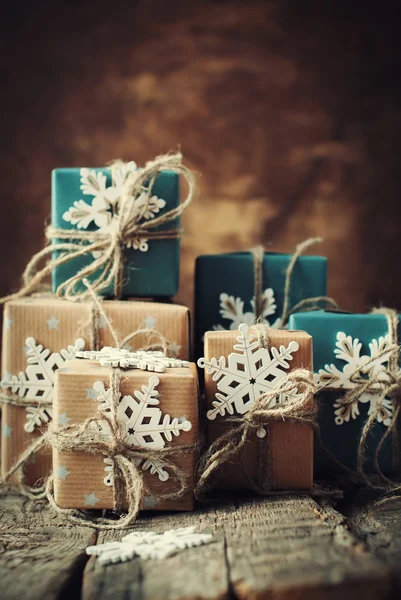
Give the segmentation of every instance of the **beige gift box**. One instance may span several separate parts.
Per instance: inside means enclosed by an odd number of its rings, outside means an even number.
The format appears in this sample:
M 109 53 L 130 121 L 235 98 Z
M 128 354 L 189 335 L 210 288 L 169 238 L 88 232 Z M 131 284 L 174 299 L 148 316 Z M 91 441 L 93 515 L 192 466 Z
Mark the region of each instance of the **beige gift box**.
M 27 338 L 32 338 L 52 353 L 60 353 L 62 349 L 67 350 L 79 337 L 85 341 L 85 349 L 89 349 L 91 321 L 92 303 L 75 303 L 53 297 L 49 298 L 27 298 L 14 300 L 7 303 L 4 310 L 2 352 L 2 381 L 8 381 L 11 376 L 26 372 L 29 357 L 28 353 Z M 171 343 L 170 349 L 181 359 L 189 359 L 189 312 L 186 307 L 173 304 L 114 300 L 102 302 L 102 307 L 121 340 L 140 327 L 157 328 Z M 35 427 L 31 433 L 24 429 L 27 423 L 27 412 L 25 408 L 4 404 L 2 408 L 1 467 L 3 477 L 15 463 L 19 456 L 46 427 L 46 423 Z M 51 468 L 51 451 L 39 451 L 26 467 L 26 483 L 33 485 L 47 476 Z M 43 383 L 42 392 L 51 396 L 55 372 L 44 365 L 37 377 L 44 377 L 34 385 Z M 101 346 L 114 346 L 114 341 L 104 320 L 101 316 L 97 322 Z M 142 335 L 129 342 L 133 349 L 142 347 L 150 342 L 146 335 Z M 23 392 L 16 388 L 15 392 L 25 396 L 29 393 L 27 389 Z M 58 365 L 63 362 L 60 356 L 55 358 Z M 7 387 L 3 387 L 3 393 L 12 391 Z M 151 338 L 151 343 L 157 342 L 157 338 Z
M 122 372 L 120 408 L 118 415 L 128 441 L 140 438 L 150 443 L 163 435 L 165 447 L 198 444 L 198 378 L 195 364 L 185 368 L 170 368 L 156 375 L 152 372 L 135 369 L 127 369 Z M 82 508 L 114 509 L 113 488 L 108 478 L 112 469 L 112 462 L 101 454 L 97 455 L 80 452 L 58 450 L 53 448 L 54 495 L 56 503 L 63 508 Z M 90 417 L 101 417 L 101 410 L 97 410 L 101 399 L 95 400 L 99 396 L 97 382 L 102 382 L 106 390 L 110 387 L 110 370 L 94 361 L 76 359 L 66 362 L 65 368 L 56 372 L 54 411 L 59 417 L 52 426 L 58 431 L 63 427 L 57 423 L 80 424 Z M 181 455 L 172 455 L 169 460 L 183 470 L 187 476 L 188 491 L 178 499 L 172 500 L 158 499 L 158 495 L 178 488 L 174 477 L 165 478 L 169 468 L 162 469 L 162 480 L 148 468 L 142 471 L 146 490 L 142 505 L 144 509 L 188 511 L 193 509 L 194 495 L 195 468 L 198 460 L 198 450 L 197 446 Z M 155 377 L 159 380 L 157 387 L 159 404 L 147 408 L 136 393 L 150 384 Z M 166 413 L 172 418 L 178 417 L 182 428 L 170 441 L 161 433 Z M 141 431 L 142 422 L 146 430 L 142 436 Z M 144 460 L 139 468 L 144 467 Z
M 310 489 L 313 484 L 313 431 L 310 426 L 296 423 L 275 422 L 265 427 L 268 436 L 261 439 L 256 436 L 242 449 L 241 454 L 228 464 L 222 465 L 216 484 L 219 489 L 250 489 L 250 482 L 257 482 L 261 477 L 260 468 L 264 468 L 263 457 L 267 450 L 266 442 L 268 441 L 271 464 L 271 485 L 273 490 Z M 312 369 L 312 337 L 304 332 L 269 329 L 269 348 L 273 347 L 279 349 L 281 345 L 287 346 L 292 341 L 296 341 L 300 347 L 295 352 L 286 373 L 299 368 Z M 223 356 L 228 359 L 228 355 L 236 351 L 232 348 L 237 342 L 238 331 L 210 331 L 205 334 L 204 354 L 206 361 Z M 228 420 L 230 415 L 218 416 L 213 420 L 207 420 L 207 439 L 209 446 L 231 426 Z M 212 408 L 217 390 L 217 384 L 205 368 L 205 382 L 206 412 Z M 309 401 L 314 402 L 313 395 Z M 241 416 L 234 413 L 234 417 Z

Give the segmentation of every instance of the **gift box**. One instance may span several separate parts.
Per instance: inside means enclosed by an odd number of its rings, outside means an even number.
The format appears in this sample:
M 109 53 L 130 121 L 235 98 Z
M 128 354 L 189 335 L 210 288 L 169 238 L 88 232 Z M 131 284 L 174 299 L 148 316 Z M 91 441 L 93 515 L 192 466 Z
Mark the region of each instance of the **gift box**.
M 137 464 L 143 475 L 145 492 L 142 501 L 142 508 L 152 510 L 192 510 L 194 502 L 194 473 L 198 455 L 198 381 L 196 366 L 190 363 L 187 368 L 169 368 L 158 374 L 136 369 L 125 369 L 121 377 L 120 388 L 121 397 L 117 415 L 121 428 L 121 435 L 126 445 L 154 449 L 172 447 L 191 446 L 184 454 L 173 454 L 169 460 L 185 473 L 187 489 L 181 497 L 173 500 L 160 499 L 159 495 L 175 491 L 177 485 L 168 467 L 163 465 L 163 459 L 143 460 Z M 54 494 L 56 503 L 63 508 L 115 509 L 114 492 L 113 460 L 101 454 L 69 451 L 53 448 Z M 66 368 L 56 373 L 54 412 L 68 420 L 69 425 L 82 424 L 87 419 L 98 416 L 100 420 L 97 426 L 107 438 L 107 428 L 103 432 L 102 411 L 107 411 L 108 393 L 110 386 L 110 369 L 95 361 L 75 359 L 66 363 Z M 64 426 L 55 420 L 54 426 L 58 431 Z M 121 498 L 124 506 L 125 493 Z
M 205 368 L 205 389 L 207 424 L 207 441 L 209 445 L 234 426 L 229 419 L 244 416 L 261 395 L 275 387 L 280 380 L 293 370 L 301 368 L 311 369 L 312 353 L 312 338 L 304 332 L 290 332 L 283 330 L 269 330 L 267 348 L 253 347 L 257 338 L 252 328 L 241 325 L 242 334 L 238 331 L 219 331 L 207 332 L 205 336 L 204 359 L 198 360 L 198 365 Z M 271 469 L 269 485 L 275 490 L 298 489 L 310 489 L 313 484 L 313 431 L 310 425 L 284 421 L 270 423 L 260 435 L 254 434 L 235 459 L 221 467 L 216 487 L 229 490 L 251 488 L 266 476 L 266 470 Z M 313 395 L 309 400 L 313 408 Z
M 52 297 L 48 298 L 27 298 L 10 301 L 5 306 L 3 325 L 2 360 L 3 375 L 1 384 L 3 393 L 12 393 L 32 400 L 32 408 L 4 404 L 2 410 L 1 466 L 3 477 L 21 454 L 46 427 L 51 415 L 47 410 L 35 408 L 35 399 L 51 400 L 53 395 L 54 371 L 59 367 L 63 368 L 65 360 L 73 358 L 77 350 L 90 348 L 94 325 L 99 337 L 100 347 L 115 345 L 103 316 L 96 316 L 93 324 L 93 303 L 74 303 Z M 179 305 L 147 302 L 121 301 L 103 301 L 102 306 L 121 340 L 140 327 L 155 328 L 165 336 L 169 343 L 169 353 L 183 359 L 189 358 L 189 312 L 187 308 Z M 51 452 L 41 450 L 26 468 L 26 482 L 33 484 L 48 475 L 51 465 Z M 144 334 L 128 342 L 127 349 L 135 349 L 158 343 L 158 338 Z
M 315 378 L 320 391 L 316 394 L 320 432 L 323 446 L 341 463 L 352 469 L 356 468 L 359 441 L 364 424 L 374 408 L 378 393 L 372 390 L 363 395 L 358 402 L 350 406 L 341 405 L 341 401 L 348 390 L 352 389 L 353 384 L 349 379 L 379 352 L 388 332 L 387 319 L 381 314 L 352 314 L 322 310 L 295 314 L 290 317 L 289 325 L 290 329 L 303 329 L 313 336 Z M 392 420 L 393 409 L 391 399 L 386 399 L 377 415 L 375 424 L 368 436 L 365 455 L 366 457 L 365 470 L 372 470 L 374 457 L 378 444 Z M 320 476 L 341 469 L 317 444 L 315 457 L 316 473 Z M 385 441 L 379 457 L 379 463 L 382 471 L 389 474 L 393 471 L 393 454 L 391 434 Z M 374 369 L 384 369 L 388 363 L 385 355 L 374 364 Z M 368 374 L 361 374 L 365 379 Z
M 241 322 L 251 324 L 254 318 L 254 258 L 249 251 L 224 254 L 199 256 L 196 261 L 195 284 L 195 333 L 196 355 L 201 357 L 203 350 L 203 337 L 206 331 L 222 329 L 229 330 L 236 330 Z M 287 268 L 291 259 L 291 255 L 265 252 L 263 262 L 263 322 L 273 327 L 281 327 L 281 318 L 283 309 L 285 278 Z M 327 295 L 327 258 L 320 256 L 300 256 L 295 265 L 291 279 L 290 296 L 290 309 L 303 299 Z
M 134 162 L 123 165 L 113 178 L 111 169 L 66 168 L 56 169 L 52 173 L 52 200 L 51 223 L 54 228 L 67 230 L 76 229 L 89 232 L 110 233 L 115 229 L 118 219 L 118 202 L 123 184 L 127 175 L 137 167 Z M 124 249 L 125 254 L 123 296 L 148 297 L 171 297 L 177 295 L 179 280 L 179 268 L 180 246 L 178 237 L 169 239 L 139 239 L 133 241 L 131 246 Z M 150 207 L 139 222 L 147 221 L 151 227 L 152 219 L 178 206 L 180 199 L 178 174 L 171 171 L 162 171 L 154 182 Z M 57 290 L 60 285 L 92 262 L 95 257 L 91 254 L 87 254 L 55 267 L 52 272 L 53 291 Z M 179 227 L 179 218 L 156 227 L 157 232 Z M 100 292 L 105 296 L 113 294 L 113 284 Z M 143 202 L 143 198 L 139 196 L 135 201 L 140 212 Z M 53 258 L 57 258 L 61 252 L 53 252 Z M 88 279 L 90 280 L 99 275 L 98 271 Z M 52 243 L 57 244 L 62 240 L 54 239 Z

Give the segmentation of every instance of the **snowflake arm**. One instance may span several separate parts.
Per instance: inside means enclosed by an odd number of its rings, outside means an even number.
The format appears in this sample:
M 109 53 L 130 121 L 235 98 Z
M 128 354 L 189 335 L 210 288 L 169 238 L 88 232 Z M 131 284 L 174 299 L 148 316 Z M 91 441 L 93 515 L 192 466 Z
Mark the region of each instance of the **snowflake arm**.
M 190 362 L 165 356 L 163 352 L 159 351 L 140 351 L 132 352 L 126 349 L 117 349 L 110 347 L 105 347 L 98 351 L 77 351 L 76 357 L 81 358 L 98 361 L 102 366 L 109 367 L 134 368 L 142 370 L 152 371 L 160 373 L 165 371 L 166 368 L 171 368 L 188 367 Z
M 45 408 L 38 406 L 36 407 L 26 407 L 26 422 L 24 426 L 24 430 L 28 433 L 32 433 L 34 431 L 35 427 L 39 427 L 43 424 L 49 423 L 52 417 L 52 408 Z

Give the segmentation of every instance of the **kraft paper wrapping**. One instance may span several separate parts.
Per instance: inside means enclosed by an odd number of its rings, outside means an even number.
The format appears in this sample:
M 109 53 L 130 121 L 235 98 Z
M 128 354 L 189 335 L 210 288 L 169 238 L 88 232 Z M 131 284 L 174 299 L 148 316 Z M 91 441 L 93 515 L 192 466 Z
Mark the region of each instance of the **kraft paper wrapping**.
M 105 485 L 104 480 L 106 475 L 104 457 L 98 455 L 60 451 L 53 448 L 54 489 L 55 501 L 62 508 L 79 508 L 114 509 L 113 487 Z M 55 415 L 62 415 L 69 425 L 81 423 L 97 414 L 101 417 L 101 413 L 98 409 L 99 402 L 91 397 L 90 391 L 95 383 L 101 380 L 109 388 L 110 370 L 93 361 L 75 359 L 66 363 L 66 368 L 58 371 L 56 377 L 54 404 Z M 171 418 L 182 417 L 191 422 L 192 427 L 188 432 L 183 431 L 170 442 L 166 441 L 166 447 L 198 443 L 198 378 L 196 368 L 193 364 L 188 368 L 173 368 L 156 374 L 159 379 L 158 389 L 162 415 L 169 414 Z M 194 502 L 194 472 L 198 457 L 198 450 L 194 449 L 181 456 L 175 456 L 170 459 L 187 473 L 188 491 L 179 499 L 171 501 L 157 499 L 158 492 L 165 492 L 175 487 L 173 477 L 162 483 L 156 474 L 151 474 L 149 470 L 143 471 L 144 483 L 147 490 L 143 500 L 143 508 L 153 510 L 192 510 Z M 154 373 L 135 369 L 128 369 L 123 372 L 120 394 L 133 396 L 135 390 L 141 390 L 141 385 L 147 385 Z M 54 420 L 54 427 L 60 430 L 59 421 Z
M 10 301 L 5 306 L 3 324 L 2 359 L 2 378 L 6 379 L 10 374 L 17 375 L 27 369 L 27 352 L 26 339 L 31 337 L 53 353 L 74 344 L 77 338 L 82 338 L 85 342 L 85 349 L 89 349 L 90 339 L 90 327 L 91 303 L 74 303 L 55 298 L 27 298 Z M 112 300 L 103 302 L 103 308 L 121 340 L 141 326 L 157 328 L 171 343 L 171 349 L 177 351 L 177 358 L 189 359 L 189 310 L 181 305 L 146 302 Z M 33 440 L 43 432 L 37 426 L 32 433 L 25 432 L 26 408 L 3 404 L 2 409 L 1 465 L 3 476 L 13 466 L 23 450 L 28 447 Z M 51 452 L 47 450 L 39 453 L 26 468 L 26 483 L 33 485 L 40 482 L 51 471 Z M 115 344 L 103 319 L 100 317 L 98 324 L 100 339 L 100 347 Z M 128 342 L 134 350 L 150 342 L 145 335 Z M 151 342 L 158 341 L 152 338 Z
M 266 438 L 260 439 L 255 435 L 253 440 L 245 446 L 242 456 L 230 463 L 223 466 L 216 485 L 221 489 L 250 489 L 249 481 L 257 482 L 259 477 L 260 453 L 266 452 L 266 440 L 268 440 L 271 458 L 272 486 L 273 490 L 310 489 L 313 484 L 313 432 L 310 426 L 293 423 L 276 423 L 269 426 Z M 312 337 L 305 332 L 297 331 L 276 330 L 270 329 L 269 333 L 270 347 L 288 346 L 291 340 L 298 342 L 299 348 L 294 354 L 286 373 L 299 368 L 312 369 Z M 209 360 L 213 357 L 228 356 L 233 350 L 239 331 L 212 331 L 205 334 L 204 357 Z M 231 426 L 227 420 L 231 415 L 218 415 L 214 421 L 207 420 L 207 440 L 210 445 Z M 217 389 L 217 385 L 205 369 L 205 387 L 206 407 L 205 412 L 211 408 Z M 311 403 L 315 400 L 311 396 Z

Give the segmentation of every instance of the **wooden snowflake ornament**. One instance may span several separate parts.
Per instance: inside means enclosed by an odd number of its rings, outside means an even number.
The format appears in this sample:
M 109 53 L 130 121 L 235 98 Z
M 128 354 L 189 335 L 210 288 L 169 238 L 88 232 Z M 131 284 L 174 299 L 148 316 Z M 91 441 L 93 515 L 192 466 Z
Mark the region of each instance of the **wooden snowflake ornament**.
M 240 325 L 244 323 L 249 326 L 255 321 L 255 302 L 254 298 L 250 301 L 251 307 L 251 311 L 247 312 L 244 311 L 244 301 L 239 297 L 235 297 L 226 293 L 220 293 L 220 314 L 222 319 L 231 321 L 230 325 L 224 327 L 220 324 L 213 326 L 213 330 L 238 330 Z M 266 288 L 263 293 L 262 300 L 261 323 L 265 324 L 272 328 L 281 328 L 281 318 L 276 318 L 271 324 L 268 318 L 275 315 L 277 308 L 273 288 Z
M 239 327 L 238 343 L 233 348 L 236 352 L 229 354 L 228 360 L 223 356 L 218 359 L 214 358 L 208 361 L 204 358 L 198 359 L 198 366 L 206 369 L 207 373 L 212 375 L 213 381 L 217 382 L 217 391 L 213 403 L 213 408 L 207 412 L 207 418 L 212 421 L 219 415 L 245 414 L 264 393 L 269 392 L 274 388 L 279 380 L 285 377 L 294 353 L 299 349 L 299 344 L 295 341 L 291 341 L 287 347 L 281 345 L 279 349 L 273 347 L 269 349 L 261 347 L 255 336 L 249 333 L 249 326 L 243 322 Z M 276 404 L 288 398 L 288 393 L 280 393 L 272 402 Z M 258 437 L 265 438 L 266 432 L 262 426 L 257 432 Z M 291 396 L 299 395 L 296 388 L 290 391 Z
M 161 373 L 168 368 L 172 368 L 189 367 L 188 361 L 167 357 L 162 351 L 130 351 L 126 349 L 118 349 L 110 347 L 105 347 L 98 351 L 91 351 L 77 352 L 77 357 L 91 360 L 95 360 L 99 362 L 101 366 L 110 367 L 133 368 Z

